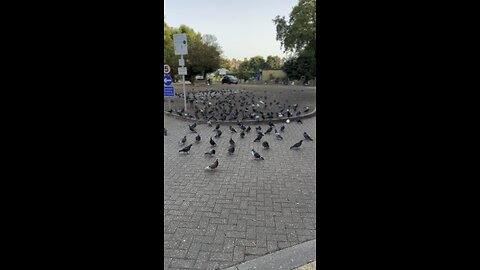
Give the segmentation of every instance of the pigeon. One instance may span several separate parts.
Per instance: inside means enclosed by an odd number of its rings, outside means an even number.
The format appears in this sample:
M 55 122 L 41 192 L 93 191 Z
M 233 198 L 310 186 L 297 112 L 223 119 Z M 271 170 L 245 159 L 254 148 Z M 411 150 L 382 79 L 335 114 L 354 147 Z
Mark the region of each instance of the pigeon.
M 235 145 L 235 143 L 232 138 L 229 140 L 230 145 Z
M 258 160 L 262 159 L 260 160 L 264 160 L 264 158 L 259 155 L 261 154 L 259 154 L 253 149 L 252 148 L 251 153 L 254 158 L 254 159 Z
M 245 131 L 248 133 L 250 132 L 251 128 L 249 125 Z
M 304 135 L 305 139 L 312 141 L 314 140 L 305 132 L 304 131 L 303 137 Z
M 258 134 L 256 138 L 253 142 L 258 142 L 262 139 L 263 135 L 262 134 Z
M 219 161 L 218 163 L 218 159 L 216 159 L 216 160 L 213 164 L 206 167 L 205 169 L 208 170 L 213 170 L 218 167 Z
M 215 128 L 215 130 L 217 130 L 221 127 L 220 126 L 218 123 Z
M 167 130 L 168 129 L 164 128 L 164 136 L 167 136 Z
M 212 127 L 212 123 L 211 120 L 208 120 L 207 123 L 208 127 Z
M 192 133 L 197 133 L 194 126 L 192 125 L 191 127 L 190 125 L 188 126 L 190 131 L 192 131 Z
M 269 149 L 269 145 L 267 141 L 264 141 L 262 144 L 262 145 L 265 149 Z
M 221 134 L 222 136 L 222 131 L 221 130 L 217 130 L 217 134 L 213 137 L 218 138 L 220 138 Z
M 269 134 L 272 130 L 274 128 L 270 127 L 269 127 L 265 133 L 265 134 Z
M 216 142 L 212 139 L 212 136 L 210 139 L 210 143 L 212 146 L 216 146 Z
M 275 129 L 275 138 L 279 140 L 283 140 L 283 137 L 279 134 L 281 133 L 277 133 L 279 132 Z
M 199 134 L 195 137 L 196 142 L 200 142 L 201 138 Z
M 189 145 L 178 151 L 180 152 L 184 152 L 188 154 L 189 150 L 190 151 L 192 144 Z
M 231 145 L 228 149 L 229 154 L 233 154 L 235 150 L 235 146 L 233 145 Z
M 306 109 L 304 111 L 305 113 L 309 111 L 310 108 L 308 106 L 304 108 Z
M 301 119 L 298 119 L 297 122 L 301 124 L 303 124 L 303 123 Z
M 181 141 L 180 144 L 185 144 L 186 140 L 186 136 L 184 136 Z
M 215 149 L 213 149 L 209 150 L 209 151 L 205 153 L 205 155 L 209 155 L 210 157 L 216 154 L 214 153 L 216 152 Z
M 280 132 L 284 132 L 285 128 L 285 127 L 283 124 L 281 128 L 280 127 Z
M 287 119 L 286 122 L 288 125 L 290 123 L 290 119 Z
M 245 134 L 245 133 L 243 130 L 240 134 L 240 138 L 244 138 Z
M 237 131 L 231 126 L 229 126 L 229 128 L 232 133 L 236 133 Z
M 293 148 L 298 149 L 302 144 L 303 140 L 300 140 L 299 142 L 290 147 L 290 149 L 295 149 Z
M 197 125 L 195 121 L 192 125 L 192 128 L 196 128 Z

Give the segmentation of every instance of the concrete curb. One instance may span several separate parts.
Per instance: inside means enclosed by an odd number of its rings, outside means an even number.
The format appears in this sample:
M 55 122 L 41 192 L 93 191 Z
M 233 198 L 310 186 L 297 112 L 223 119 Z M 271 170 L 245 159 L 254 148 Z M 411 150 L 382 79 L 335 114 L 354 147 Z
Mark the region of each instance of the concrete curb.
M 245 125 L 245 124 L 266 123 L 271 122 L 273 123 L 284 122 L 288 119 L 293 122 L 294 120 L 307 118 L 312 117 L 317 114 L 316 113 L 316 107 L 313 111 L 307 114 L 288 118 L 288 117 L 281 118 L 277 118 L 265 120 L 255 121 L 257 120 L 247 120 L 239 121 Z M 208 122 L 204 120 L 198 120 L 190 118 L 186 118 L 173 113 L 170 113 L 164 110 L 164 114 L 181 120 L 188 121 L 194 121 L 198 123 L 199 124 L 204 124 Z M 236 124 L 239 122 L 237 121 L 215 121 L 215 123 L 222 124 Z
M 291 247 L 254 259 L 235 266 L 230 267 L 224 270 L 245 270 L 270 269 L 274 270 L 281 269 L 290 270 L 299 267 L 316 260 L 316 239 Z

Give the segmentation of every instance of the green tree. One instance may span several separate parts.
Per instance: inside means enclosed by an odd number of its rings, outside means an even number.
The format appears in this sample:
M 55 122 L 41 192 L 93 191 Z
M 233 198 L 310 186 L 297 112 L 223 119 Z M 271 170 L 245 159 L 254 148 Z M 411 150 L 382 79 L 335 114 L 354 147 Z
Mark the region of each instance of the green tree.
M 164 51 L 165 57 L 164 61 L 172 67 L 172 75 L 178 75 L 178 60 L 180 57 L 174 54 L 173 36 L 174 34 L 183 33 L 187 34 L 188 55 L 184 56 L 187 73 L 186 79 L 191 81 L 194 83 L 196 75 L 205 75 L 205 73 L 211 72 L 219 68 L 220 62 L 221 48 L 217 41 L 216 37 L 212 35 L 205 35 L 202 37 L 201 33 L 195 31 L 191 28 L 185 25 L 181 25 L 178 29 L 170 27 L 164 22 Z
M 282 59 L 278 56 L 268 56 L 266 61 L 265 68 L 266 69 L 268 69 L 277 70 L 282 68 L 283 63 Z
M 277 40 L 281 42 L 281 46 L 283 47 L 285 52 L 292 52 L 293 56 L 285 62 L 284 69 L 290 79 L 300 79 L 303 75 L 307 80 L 316 77 L 316 67 L 315 63 L 316 55 L 316 0 L 299 0 L 298 4 L 295 6 L 290 14 L 288 22 L 284 17 L 277 16 L 273 21 L 275 23 L 277 32 Z
M 276 25 L 277 35 L 276 39 L 281 42 L 281 44 L 285 52 L 289 51 L 294 52 L 300 52 L 306 50 L 315 52 L 316 48 L 316 0 L 299 0 L 299 4 L 292 9 L 288 23 L 284 17 L 277 16 L 273 21 Z

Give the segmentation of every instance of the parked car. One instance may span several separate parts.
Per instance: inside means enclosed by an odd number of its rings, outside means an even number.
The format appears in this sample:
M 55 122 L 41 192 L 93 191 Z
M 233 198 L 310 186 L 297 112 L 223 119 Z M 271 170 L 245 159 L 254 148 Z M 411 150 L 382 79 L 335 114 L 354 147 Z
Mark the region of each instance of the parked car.
M 197 80 L 204 80 L 204 77 L 200 75 L 198 75 L 194 78 Z
M 229 75 L 227 75 L 222 78 L 222 84 L 226 83 L 230 84 L 234 83 L 232 84 L 238 84 L 238 80 L 235 76 Z

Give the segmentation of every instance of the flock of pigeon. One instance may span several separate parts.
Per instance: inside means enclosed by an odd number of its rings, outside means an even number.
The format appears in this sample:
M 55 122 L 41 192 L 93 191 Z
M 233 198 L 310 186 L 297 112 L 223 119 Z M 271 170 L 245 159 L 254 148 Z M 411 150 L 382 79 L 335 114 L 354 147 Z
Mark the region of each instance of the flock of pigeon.
M 282 134 L 285 130 L 285 126 L 283 123 L 278 132 L 276 125 L 269 121 L 267 130 L 263 131 L 261 126 L 255 127 L 255 138 L 252 142 L 259 142 L 266 136 L 271 134 L 275 140 L 283 140 Z M 215 134 L 209 138 L 209 142 L 211 149 L 203 154 L 211 157 L 215 156 L 216 152 L 214 148 L 218 145 L 215 141 L 220 139 L 223 133 L 218 122 L 213 130 Z M 239 128 L 238 132 L 233 126 L 229 125 L 229 132 L 232 134 L 240 132 L 240 139 L 245 139 L 246 134 L 250 133 L 251 129 L 251 126 L 246 126 L 239 122 L 237 124 Z M 194 144 L 191 143 L 186 146 L 184 146 L 187 141 L 187 137 L 186 135 L 179 141 L 179 145 L 183 146 L 178 152 L 188 154 Z M 289 148 L 293 150 L 301 148 L 303 140 L 314 141 L 305 131 L 303 134 L 304 139 L 302 139 Z M 195 143 L 200 143 L 202 139 L 196 130 L 197 125 L 195 121 L 192 125 L 188 125 L 188 128 L 191 133 L 197 134 L 195 138 Z M 236 146 L 235 142 L 231 137 L 229 141 L 229 146 L 227 150 L 229 155 L 234 155 Z M 253 159 L 258 161 L 266 159 L 253 149 L 252 147 L 251 152 Z M 204 169 L 208 170 L 214 170 L 220 165 L 217 158 L 214 163 Z M 265 150 L 271 147 L 266 139 L 261 144 Z M 211 119 L 207 123 L 208 127 L 213 127 Z M 168 131 L 164 127 L 164 136 L 168 136 Z M 286 124 L 290 123 L 290 119 L 287 119 Z M 302 123 L 301 121 L 297 121 L 298 123 Z
M 278 100 L 275 98 L 268 98 L 268 96 L 263 96 L 237 89 L 229 89 L 215 90 L 211 90 L 197 91 L 188 93 L 186 99 L 190 109 L 186 113 L 184 109 L 169 109 L 168 112 L 187 118 L 208 121 L 233 121 L 256 120 L 257 121 L 288 118 L 301 115 L 309 112 L 310 108 L 306 106 L 301 109 L 298 104 L 289 104 L 289 100 Z M 183 99 L 183 93 L 174 95 Z

